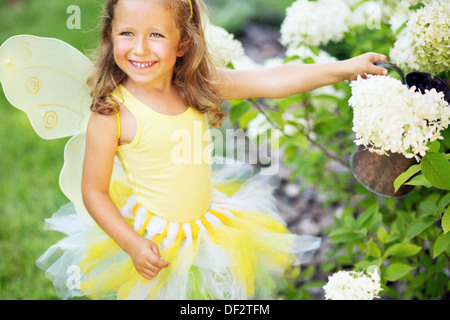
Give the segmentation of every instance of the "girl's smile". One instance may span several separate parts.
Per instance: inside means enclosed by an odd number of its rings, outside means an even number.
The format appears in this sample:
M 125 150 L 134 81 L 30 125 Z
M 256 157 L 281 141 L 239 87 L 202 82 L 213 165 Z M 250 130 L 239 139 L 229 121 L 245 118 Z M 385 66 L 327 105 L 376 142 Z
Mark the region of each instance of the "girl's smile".
M 148 69 L 157 63 L 155 62 L 143 62 L 133 61 L 129 61 L 132 66 L 139 70 L 143 70 Z

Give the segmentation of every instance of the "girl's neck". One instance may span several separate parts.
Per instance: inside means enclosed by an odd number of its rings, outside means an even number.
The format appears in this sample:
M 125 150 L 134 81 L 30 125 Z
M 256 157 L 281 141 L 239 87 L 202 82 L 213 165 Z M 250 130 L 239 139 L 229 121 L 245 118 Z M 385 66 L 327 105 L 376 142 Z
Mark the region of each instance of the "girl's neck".
M 173 81 L 168 82 L 160 83 L 152 85 L 141 85 L 132 81 L 128 79 L 126 79 L 123 84 L 123 86 L 129 90 L 129 91 L 134 93 L 157 94 L 172 94 L 177 91 L 175 87 L 172 82 Z
M 165 86 L 158 87 L 142 86 L 135 85 L 133 82 L 125 81 L 123 85 L 130 93 L 140 100 L 146 105 L 151 108 L 161 113 L 168 114 L 178 114 L 184 112 L 187 107 L 184 103 L 177 88 L 172 84 Z

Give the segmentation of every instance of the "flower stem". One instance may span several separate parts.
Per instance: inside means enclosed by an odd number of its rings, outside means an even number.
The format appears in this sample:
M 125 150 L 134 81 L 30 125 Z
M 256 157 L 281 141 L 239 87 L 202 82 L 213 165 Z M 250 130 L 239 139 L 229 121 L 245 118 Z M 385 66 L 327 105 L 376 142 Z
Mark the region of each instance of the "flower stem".
M 328 149 L 323 145 L 314 139 L 300 126 L 294 122 L 289 122 L 289 124 L 295 126 L 300 132 L 304 134 L 307 139 L 310 143 L 318 148 L 328 157 L 338 162 L 342 165 L 349 169 L 350 169 L 350 165 L 343 159 Z M 289 136 L 282 127 L 273 120 L 259 103 L 252 99 L 248 100 L 260 113 L 264 115 L 267 120 L 276 128 L 282 132 L 284 136 Z

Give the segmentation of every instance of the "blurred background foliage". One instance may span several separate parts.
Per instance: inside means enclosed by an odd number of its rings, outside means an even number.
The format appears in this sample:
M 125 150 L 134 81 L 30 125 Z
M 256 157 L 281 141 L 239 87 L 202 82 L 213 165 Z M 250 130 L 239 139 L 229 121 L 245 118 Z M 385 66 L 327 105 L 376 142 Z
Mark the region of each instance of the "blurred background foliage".
M 285 10 L 295 1 L 291 0 L 252 0 L 248 1 L 234 0 L 229 0 L 225 1 L 221 0 L 207 0 L 205 1 L 210 9 L 212 23 L 223 27 L 233 34 L 239 35 L 246 23 L 250 20 L 263 23 L 270 26 L 279 27 L 285 16 Z

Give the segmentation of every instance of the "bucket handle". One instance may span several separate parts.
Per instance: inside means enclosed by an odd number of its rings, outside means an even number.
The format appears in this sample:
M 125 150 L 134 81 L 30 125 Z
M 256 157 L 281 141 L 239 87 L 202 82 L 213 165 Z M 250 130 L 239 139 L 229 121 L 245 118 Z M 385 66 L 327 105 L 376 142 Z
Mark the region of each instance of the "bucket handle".
M 400 68 L 393 64 L 386 62 L 375 62 L 374 65 L 386 68 L 397 72 L 400 76 L 404 85 L 406 84 L 406 80 L 405 76 L 403 72 Z

